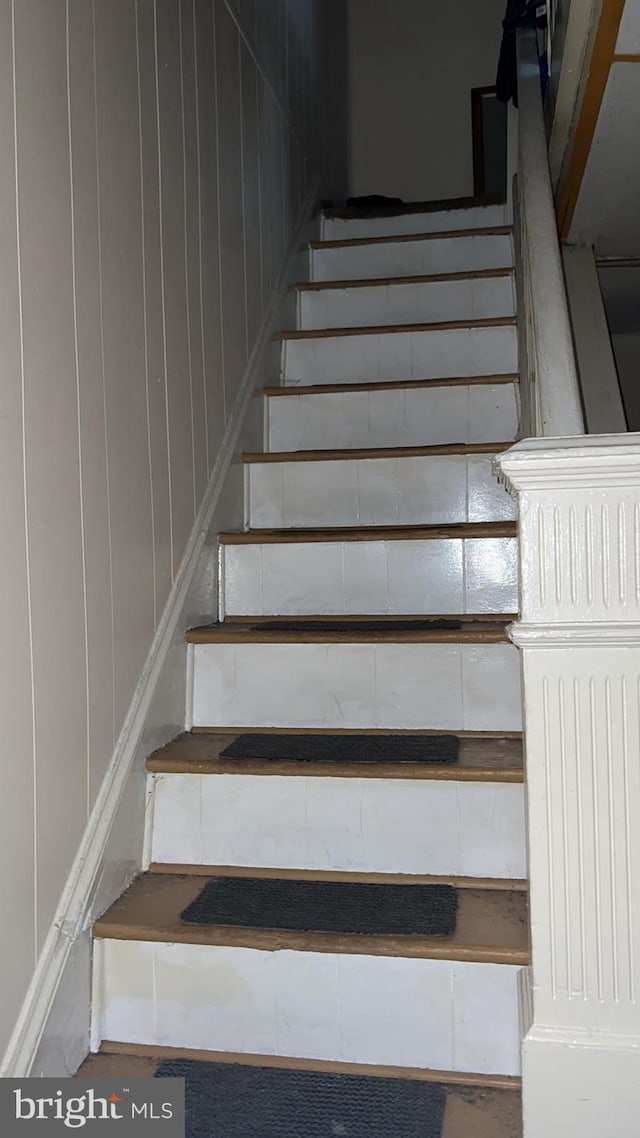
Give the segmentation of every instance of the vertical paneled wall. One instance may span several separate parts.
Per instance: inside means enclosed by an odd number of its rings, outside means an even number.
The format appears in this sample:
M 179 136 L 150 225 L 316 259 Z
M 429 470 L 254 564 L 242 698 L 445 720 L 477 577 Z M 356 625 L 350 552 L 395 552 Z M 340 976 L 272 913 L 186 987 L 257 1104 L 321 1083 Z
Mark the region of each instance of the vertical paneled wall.
M 345 177 L 344 10 L 340 0 L 0 0 L 0 538 L 2 546 L 0 673 L 0 855 L 3 867 L 0 889 L 0 1054 L 10 1034 L 163 611 L 305 201 L 322 175 L 327 194 L 340 195 Z
M 353 195 L 383 194 L 418 201 L 473 195 L 473 158 L 470 90 L 475 87 L 494 85 L 507 0 L 458 0 L 454 3 L 429 3 L 424 0 L 348 0 L 350 53 L 351 191 Z

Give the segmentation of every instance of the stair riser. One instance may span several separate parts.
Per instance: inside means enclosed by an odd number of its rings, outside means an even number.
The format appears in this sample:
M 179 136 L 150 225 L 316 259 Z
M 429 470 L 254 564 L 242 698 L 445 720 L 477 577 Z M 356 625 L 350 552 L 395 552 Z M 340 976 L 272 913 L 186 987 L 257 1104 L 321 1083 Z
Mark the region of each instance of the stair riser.
M 520 670 L 517 650 L 512 644 L 410 643 L 304 643 L 282 644 L 266 642 L 194 645 L 193 718 L 194 727 L 263 726 L 357 728 L 424 728 L 504 731 L 521 729 Z
M 298 328 L 313 329 L 477 319 L 514 315 L 515 301 L 513 276 L 484 279 L 406 284 L 386 285 L 317 291 L 300 291 L 298 298 Z
M 335 218 L 322 218 L 322 240 L 342 240 L 416 233 L 425 233 L 498 226 L 505 224 L 505 207 L 501 205 L 418 213 L 398 214 L 394 216 L 347 219 Z
M 391 446 L 422 446 L 462 442 L 485 442 L 515 439 L 518 425 L 515 384 L 502 383 L 413 389 L 401 387 L 376 391 L 353 391 L 270 397 L 267 401 L 268 446 L 270 451 Z
M 507 268 L 513 265 L 512 238 L 507 235 L 486 235 L 450 238 L 432 238 L 425 240 L 390 242 L 369 245 L 339 246 L 311 250 L 311 279 L 316 281 L 347 280 L 420 275 L 429 275 L 453 272 L 465 272 L 493 268 Z
M 225 615 L 291 615 L 384 614 L 509 613 L 518 611 L 517 538 L 417 540 L 243 544 L 223 546 L 222 603 Z
M 347 1062 L 417 1067 L 514 1075 L 520 1070 L 516 966 L 292 951 L 268 952 L 242 948 L 107 940 L 98 942 L 96 987 L 101 993 L 96 1010 L 96 1033 L 102 1038 L 142 1044 L 196 1048 L 227 1052 L 314 1058 Z
M 423 780 L 192 774 L 155 776 L 152 862 L 188 865 L 211 865 L 488 877 L 519 879 L 526 877 L 523 785 Z
M 512 520 L 516 513 L 514 501 L 493 475 L 491 455 L 448 455 L 411 457 L 317 461 L 254 463 L 247 464 L 249 525 L 253 528 L 433 524 L 472 521 Z
M 518 368 L 517 333 L 515 326 L 362 334 L 347 336 L 315 337 L 284 340 L 282 356 L 283 379 L 286 385 L 308 385 L 330 383 L 394 382 L 427 379 L 516 373 Z

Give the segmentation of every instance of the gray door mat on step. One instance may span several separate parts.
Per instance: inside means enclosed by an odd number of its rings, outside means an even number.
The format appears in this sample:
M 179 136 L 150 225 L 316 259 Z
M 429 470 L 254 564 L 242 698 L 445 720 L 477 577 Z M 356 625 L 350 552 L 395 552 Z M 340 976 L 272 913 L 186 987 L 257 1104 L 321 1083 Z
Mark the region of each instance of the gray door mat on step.
M 210 880 L 179 916 L 184 923 L 215 926 L 376 935 L 394 935 L 449 936 L 455 931 L 457 911 L 457 888 L 447 885 L 381 884 L 219 876 Z
M 186 1099 L 186 1138 L 441 1138 L 446 1099 L 446 1089 L 440 1084 L 414 1080 L 342 1075 L 230 1064 L 212 1064 L 190 1060 L 168 1060 L 159 1066 L 155 1077 L 184 1078 Z
M 293 761 L 313 761 L 343 763 L 375 763 L 452 764 L 458 761 L 460 741 L 456 735 L 413 736 L 407 735 L 361 735 L 285 734 L 242 734 L 220 753 L 220 759 L 239 759 Z

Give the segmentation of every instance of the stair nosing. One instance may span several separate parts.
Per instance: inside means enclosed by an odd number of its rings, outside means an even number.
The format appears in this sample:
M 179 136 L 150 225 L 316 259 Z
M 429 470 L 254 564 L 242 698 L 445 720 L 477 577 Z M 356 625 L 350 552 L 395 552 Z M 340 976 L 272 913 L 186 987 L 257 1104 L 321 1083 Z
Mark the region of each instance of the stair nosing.
M 396 458 L 460 456 L 501 453 L 515 445 L 514 439 L 488 442 L 470 443 L 435 444 L 427 446 L 385 447 L 283 451 L 248 452 L 242 453 L 242 462 L 246 464 L 267 464 L 278 463 L 369 460 Z
M 358 736 L 380 740 L 387 737 L 430 738 L 444 734 L 442 729 L 338 728 L 196 727 L 179 735 L 147 757 L 146 768 L 150 775 L 184 775 L 263 777 L 349 778 L 394 781 L 443 781 L 517 784 L 524 782 L 524 766 L 522 752 L 522 731 L 483 732 L 454 729 L 444 732 L 457 738 L 462 745 L 457 763 L 364 762 L 299 759 L 225 758 L 223 752 L 238 736 L 267 735 L 285 740 L 292 736 L 322 736 L 329 739 Z M 499 756 L 500 745 L 509 743 L 520 744 L 511 755 Z M 477 744 L 490 752 L 482 756 L 474 749 Z
M 334 327 L 315 329 L 294 329 L 281 332 L 279 338 L 284 342 L 352 337 L 368 335 L 386 335 L 418 333 L 422 332 L 479 330 L 492 328 L 517 327 L 517 316 L 492 317 L 449 321 L 353 326 L 341 328 Z
M 455 523 L 451 525 L 412 526 L 315 527 L 283 529 L 251 529 L 243 531 L 225 531 L 218 534 L 218 542 L 223 545 L 284 544 L 298 544 L 322 542 L 342 542 L 440 540 L 467 540 L 518 539 L 517 521 L 507 522 L 477 522 Z
M 478 891 L 513 892 L 529 892 L 527 879 L 513 878 L 470 877 L 465 875 L 445 874 L 440 875 L 362 871 L 322 870 L 315 869 L 234 865 L 208 865 L 189 863 L 173 863 L 151 862 L 147 872 L 151 874 L 174 874 L 180 876 L 229 877 L 249 879 L 367 884 L 399 884 L 411 886 L 430 885 L 450 885 L 458 889 L 472 889 Z
M 375 381 L 333 383 L 305 385 L 270 385 L 262 389 L 262 393 L 268 398 L 289 396 L 388 390 L 421 389 L 462 386 L 505 385 L 519 383 L 519 373 L 510 372 L 496 375 L 443 377 L 431 379 Z
M 238 760 L 154 759 L 150 757 L 146 765 L 147 772 L 156 775 L 200 775 L 204 776 L 279 777 L 330 778 L 367 780 L 478 783 L 516 785 L 525 783 L 523 767 L 477 767 L 449 764 L 404 764 L 362 763 L 277 760 Z
M 513 232 L 513 225 L 504 224 L 499 226 L 476 227 L 448 230 L 368 237 L 334 239 L 314 241 L 309 243 L 309 248 L 314 251 L 321 251 L 326 249 L 398 242 L 403 243 L 414 241 L 425 241 L 439 239 L 461 239 L 482 236 L 510 236 Z
M 331 290 L 370 288 L 408 284 L 453 283 L 458 281 L 498 279 L 507 276 L 513 276 L 515 272 L 513 265 L 495 268 L 470 270 L 446 273 L 418 274 L 399 277 L 388 276 L 375 278 L 350 278 L 319 281 L 297 282 L 292 286 L 295 291 L 310 293 Z
M 465 963 L 483 963 L 522 967 L 530 964 L 530 954 L 525 948 L 505 948 L 498 945 L 480 945 L 471 943 L 448 948 L 445 941 L 434 938 L 373 936 L 362 934 L 299 933 L 293 930 L 248 929 L 230 926 L 208 927 L 204 932 L 205 926 L 191 926 L 186 935 L 177 924 L 166 928 L 150 925 L 143 928 L 113 924 L 100 920 L 94 928 L 94 937 L 99 940 L 117 940 L 133 942 L 180 944 L 214 947 L 243 948 L 266 952 L 295 951 L 320 954 L 378 956 L 393 958 L 447 960 Z
M 124 1042 L 109 1040 L 103 1040 L 97 1053 L 114 1056 L 167 1059 L 185 1058 L 209 1062 L 324 1072 L 338 1074 L 353 1074 L 374 1077 L 406 1079 L 416 1081 L 441 1082 L 447 1085 L 467 1087 L 474 1086 L 520 1093 L 522 1082 L 519 1076 L 462 1072 L 426 1068 L 390 1066 L 352 1063 L 341 1061 L 303 1058 L 291 1056 L 267 1055 L 244 1052 L 237 1053 Z

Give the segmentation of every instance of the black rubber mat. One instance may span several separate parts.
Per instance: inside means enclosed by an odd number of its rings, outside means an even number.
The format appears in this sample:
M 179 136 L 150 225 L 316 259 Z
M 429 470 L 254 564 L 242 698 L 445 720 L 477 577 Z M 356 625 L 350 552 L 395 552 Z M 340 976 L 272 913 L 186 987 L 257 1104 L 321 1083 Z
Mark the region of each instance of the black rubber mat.
M 455 931 L 457 910 L 457 889 L 448 885 L 380 884 L 220 876 L 208 881 L 199 894 L 180 915 L 182 921 L 189 924 L 266 929 L 383 935 L 449 936 Z
M 294 761 L 316 761 L 342 763 L 373 763 L 452 764 L 458 761 L 460 743 L 457 736 L 449 735 L 416 736 L 404 735 L 355 735 L 261 734 L 241 734 L 219 754 L 221 759 L 240 759 Z
M 163 1061 L 154 1077 L 185 1078 L 186 1112 L 186 1138 L 354 1138 L 441 1138 L 446 1100 L 446 1089 L 440 1084 L 420 1081 L 331 1074 L 229 1064 L 212 1064 L 190 1060 Z
M 450 630 L 460 630 L 463 622 L 447 619 L 420 619 L 400 621 L 386 620 L 374 620 L 351 621 L 338 619 L 289 621 L 284 619 L 264 622 L 252 627 L 266 631 L 295 632 L 322 632 L 351 633 L 355 631 L 369 632 L 427 631 Z

